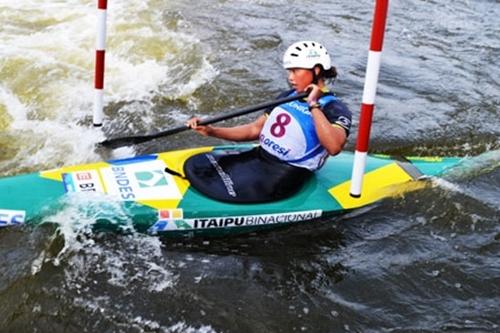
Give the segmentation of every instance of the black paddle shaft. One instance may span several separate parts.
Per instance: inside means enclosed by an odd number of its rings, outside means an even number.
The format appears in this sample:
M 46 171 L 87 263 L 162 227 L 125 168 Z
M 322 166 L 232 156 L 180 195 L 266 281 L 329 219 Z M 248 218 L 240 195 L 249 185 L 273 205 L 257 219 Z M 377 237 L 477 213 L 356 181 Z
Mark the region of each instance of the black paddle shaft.
M 216 116 L 199 121 L 199 125 L 206 125 L 233 118 L 254 112 L 267 108 L 276 106 L 285 103 L 307 97 L 308 92 L 304 92 L 299 94 L 282 98 L 267 102 L 262 103 Z M 191 129 L 187 125 L 183 125 L 156 133 L 139 136 L 133 136 L 113 138 L 100 142 L 99 144 L 107 148 L 115 148 L 134 144 L 138 144 L 162 137 L 179 133 Z

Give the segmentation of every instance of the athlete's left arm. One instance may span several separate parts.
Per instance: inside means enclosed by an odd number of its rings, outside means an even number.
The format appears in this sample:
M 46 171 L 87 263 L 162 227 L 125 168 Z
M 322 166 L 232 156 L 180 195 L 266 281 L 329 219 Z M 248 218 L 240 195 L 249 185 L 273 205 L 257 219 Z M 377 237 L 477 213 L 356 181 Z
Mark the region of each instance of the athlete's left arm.
M 317 134 L 321 144 L 328 152 L 331 155 L 335 155 L 341 152 L 346 142 L 347 136 L 345 131 L 343 128 L 332 125 L 328 120 L 322 111 L 318 108 L 314 108 L 311 112 L 313 117 Z
M 321 144 L 327 150 L 330 155 L 335 155 L 341 152 L 347 140 L 351 124 L 351 114 L 347 107 L 339 100 L 337 100 L 324 106 L 323 111 L 319 108 L 313 108 L 311 111 L 314 121 L 317 134 Z

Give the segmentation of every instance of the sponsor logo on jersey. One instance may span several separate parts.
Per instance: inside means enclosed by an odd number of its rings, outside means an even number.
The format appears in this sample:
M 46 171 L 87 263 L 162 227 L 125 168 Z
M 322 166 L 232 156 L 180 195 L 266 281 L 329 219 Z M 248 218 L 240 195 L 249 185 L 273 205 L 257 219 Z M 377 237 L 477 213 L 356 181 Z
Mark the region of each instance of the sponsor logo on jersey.
M 284 105 L 284 109 L 292 109 L 300 112 L 307 115 L 310 115 L 310 112 L 306 103 L 302 103 L 297 101 L 293 101 Z
M 261 133 L 260 136 L 260 140 L 261 146 L 266 146 L 268 147 L 279 155 L 284 157 L 285 156 L 292 150 L 281 146 L 277 143 L 271 139 L 266 137 L 265 135 Z
M 341 116 L 334 122 L 341 126 L 347 129 L 350 129 L 351 125 L 351 120 L 348 118 L 344 116 Z

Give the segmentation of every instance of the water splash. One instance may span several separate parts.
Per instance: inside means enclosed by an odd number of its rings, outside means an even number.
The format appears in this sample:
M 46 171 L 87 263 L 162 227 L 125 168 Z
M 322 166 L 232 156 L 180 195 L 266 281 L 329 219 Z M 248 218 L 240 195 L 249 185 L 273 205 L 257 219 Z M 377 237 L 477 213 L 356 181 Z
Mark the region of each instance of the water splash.
M 43 222 L 56 224 L 57 228 L 46 249 L 32 264 L 32 274 L 38 274 L 45 263 L 49 262 L 54 266 L 63 268 L 67 286 L 78 291 L 82 288 L 91 288 L 94 280 L 98 279 L 112 286 L 126 289 L 130 287 L 130 283 L 139 281 L 147 288 L 148 292 L 160 292 L 175 285 L 176 278 L 169 268 L 170 263 L 162 255 L 162 242 L 156 237 L 135 233 L 128 213 L 119 200 L 114 201 L 108 196 L 92 193 L 77 193 L 73 195 L 68 195 L 63 204 L 64 208 L 52 215 L 45 217 Z M 121 234 L 110 233 L 103 231 L 95 231 L 96 224 L 103 220 L 110 224 L 114 224 L 118 229 L 123 230 Z M 62 243 L 53 255 L 49 249 L 55 247 L 54 243 Z
M 93 99 L 94 53 L 96 33 L 96 13 L 95 4 L 76 0 L 69 3 L 56 3 L 48 4 L 39 0 L 3 4 L 0 10 L 4 29 L 0 30 L 0 39 L 5 46 L 0 48 L 0 128 L 4 129 L 0 141 L 6 147 L 0 162 L 0 173 L 25 172 L 62 165 L 90 162 L 102 159 L 99 152 L 95 151 L 95 144 L 105 138 L 101 130 L 92 127 L 91 119 Z M 191 94 L 203 84 L 213 79 L 217 72 L 208 61 L 197 39 L 189 35 L 168 29 L 160 11 L 150 9 L 157 7 L 155 1 L 136 0 L 110 4 L 108 12 L 108 35 L 106 55 L 105 100 L 107 121 L 119 129 L 122 119 L 113 119 L 123 103 L 132 105 L 128 112 L 135 113 L 135 102 L 150 104 L 139 122 L 147 124 L 156 122 L 154 111 L 151 106 L 151 100 L 165 95 L 172 99 L 190 99 Z
M 500 149 L 495 149 L 497 150 L 488 151 L 477 156 L 467 158 L 463 160 L 460 164 L 446 172 L 445 179 L 452 181 L 455 180 L 461 180 L 466 179 L 475 178 L 483 174 L 490 173 L 497 169 L 500 165 Z

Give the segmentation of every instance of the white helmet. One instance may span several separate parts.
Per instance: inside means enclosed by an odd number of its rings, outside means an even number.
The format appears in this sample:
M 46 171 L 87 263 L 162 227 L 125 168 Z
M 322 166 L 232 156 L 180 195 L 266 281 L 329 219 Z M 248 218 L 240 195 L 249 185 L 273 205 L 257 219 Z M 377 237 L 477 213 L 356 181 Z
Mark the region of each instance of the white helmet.
M 301 41 L 293 44 L 286 50 L 283 59 L 283 65 L 285 69 L 294 68 L 300 68 L 311 69 L 318 64 L 323 66 L 323 70 L 329 70 L 331 67 L 331 60 L 326 48 L 319 43 L 312 41 Z

